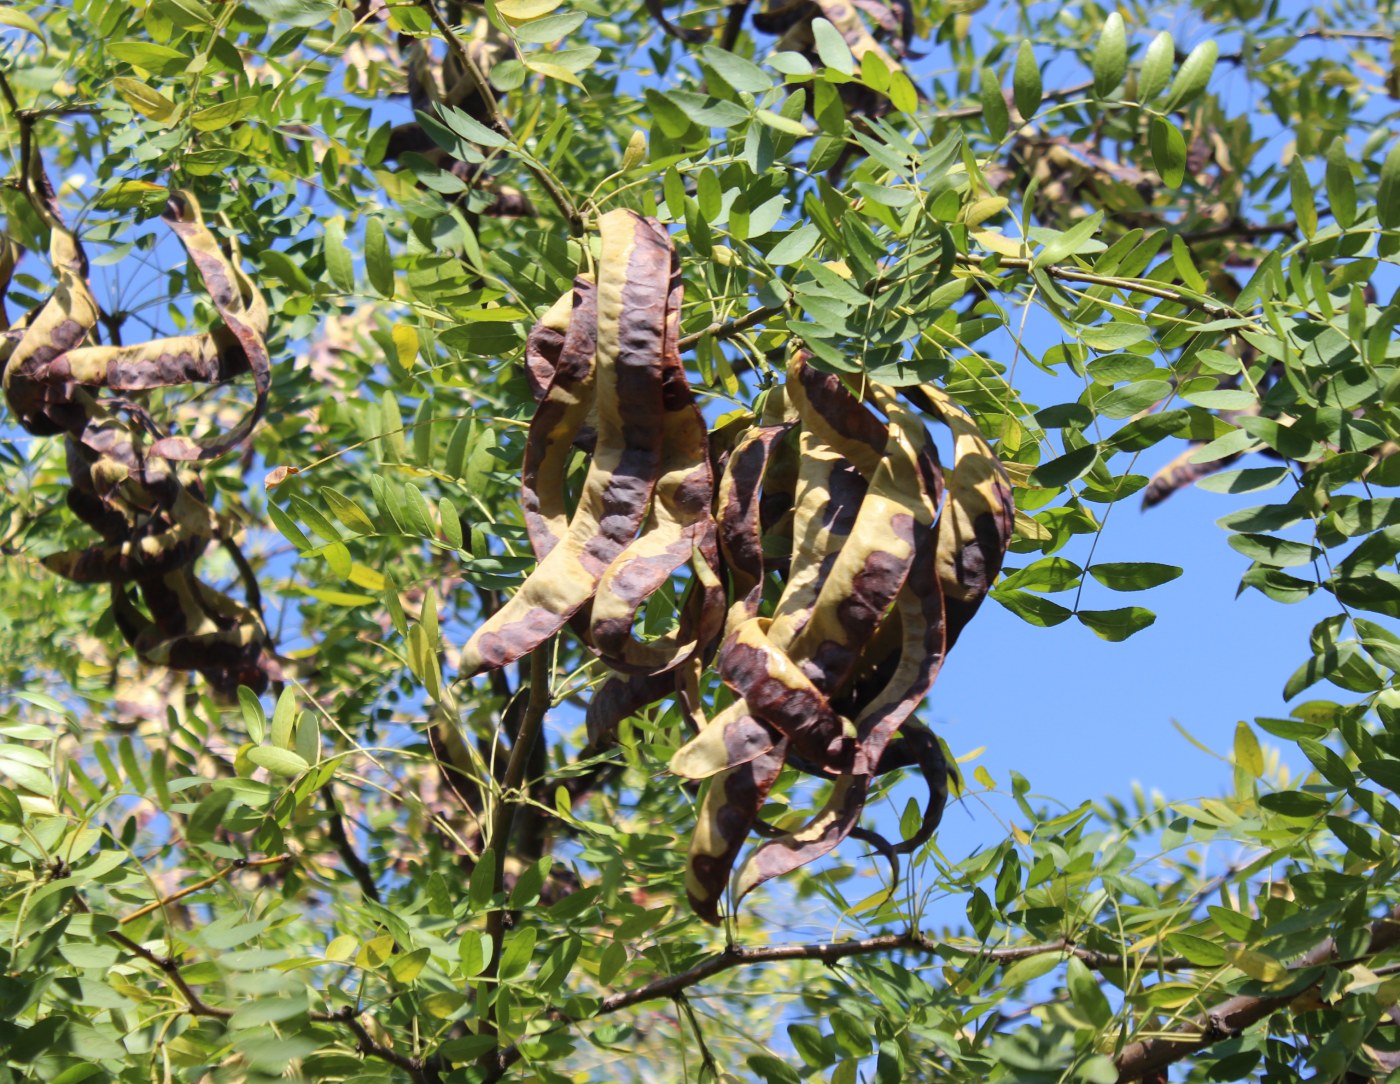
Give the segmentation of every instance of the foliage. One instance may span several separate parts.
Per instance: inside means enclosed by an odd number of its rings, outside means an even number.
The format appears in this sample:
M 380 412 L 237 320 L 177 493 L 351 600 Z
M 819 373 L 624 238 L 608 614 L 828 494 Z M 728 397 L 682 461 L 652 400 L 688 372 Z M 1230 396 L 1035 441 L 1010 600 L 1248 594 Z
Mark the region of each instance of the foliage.
M 1369 1079 L 1398 1068 L 1400 634 L 1399 458 L 1400 60 L 1391 11 L 1337 0 L 1303 11 L 1280 0 L 1192 0 L 1184 4 L 746 3 L 713 9 L 576 0 L 340 4 L 339 0 L 89 0 L 2 7 L 7 301 L 0 646 L 0 1072 L 16 1080 L 1046 1080 Z M 564 622 L 481 680 L 463 647 L 537 566 L 519 494 L 534 395 L 526 345 L 582 271 L 603 274 L 598 224 L 620 208 L 659 220 L 680 261 L 679 343 L 716 453 L 771 409 L 798 353 L 841 395 L 901 396 L 928 421 L 965 408 L 1009 475 L 1016 507 L 1008 566 L 988 597 L 1035 626 L 1075 621 L 1110 641 L 1150 627 L 1152 589 L 1181 574 L 1168 564 L 1093 561 L 1116 503 L 1160 504 L 1189 482 L 1261 501 L 1219 521 L 1241 560 L 1241 587 L 1281 603 L 1329 599 L 1284 695 L 1293 708 L 1238 725 L 1225 793 L 1048 806 L 1022 777 L 969 773 L 962 795 L 1005 795 L 1016 810 L 1003 841 L 972 853 L 922 834 L 917 800 L 890 826 L 873 813 L 838 855 L 771 880 L 713 930 L 685 902 L 686 839 L 705 818 L 703 792 L 665 771 L 691 726 L 672 696 L 643 698 L 589 730 L 610 673 Z M 828 796 L 791 759 L 761 811 L 782 832 L 799 827 Z M 670 566 L 639 617 L 653 642 L 685 624 L 685 585 Z M 711 665 L 696 677 L 706 715 L 731 699 Z M 1080 607 L 1088 582 L 1131 596 L 1121 608 Z M 566 462 L 562 490 L 578 504 L 589 456 Z M 891 883 L 894 835 L 917 844 Z M 904 793 L 871 766 L 876 797 Z

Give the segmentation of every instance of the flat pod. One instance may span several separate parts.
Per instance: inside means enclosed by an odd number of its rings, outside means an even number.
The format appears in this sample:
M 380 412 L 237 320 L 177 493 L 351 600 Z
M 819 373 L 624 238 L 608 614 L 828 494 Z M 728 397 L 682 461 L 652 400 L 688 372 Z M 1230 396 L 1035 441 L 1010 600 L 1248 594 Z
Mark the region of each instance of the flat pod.
M 552 636 L 593 599 L 610 566 L 632 545 L 647 518 L 659 480 L 668 479 L 668 508 L 686 499 L 681 472 L 689 466 L 664 457 L 669 415 L 672 437 L 682 409 L 666 410 L 666 360 L 672 353 L 680 297 L 670 237 L 658 223 L 628 210 L 614 210 L 598 220 L 603 242 L 589 318 L 588 291 L 575 291 L 575 303 L 541 409 L 555 410 L 538 432 L 532 425 L 531 484 L 541 496 L 528 515 L 533 543 L 546 554 L 512 599 L 472 634 L 462 651 L 462 674 L 468 676 L 515 661 Z M 544 490 L 559 485 L 563 440 L 580 427 L 586 390 L 578 379 L 567 403 L 549 399 L 566 374 L 567 359 L 584 367 L 589 337 L 594 345 L 591 402 L 587 408 L 596 425 L 595 448 L 577 507 L 560 536 L 561 489 Z M 702 428 L 692 447 L 702 463 L 708 458 Z M 547 341 L 543 333 L 535 339 L 538 358 L 547 360 Z M 682 560 L 689 560 L 698 539 L 688 538 Z

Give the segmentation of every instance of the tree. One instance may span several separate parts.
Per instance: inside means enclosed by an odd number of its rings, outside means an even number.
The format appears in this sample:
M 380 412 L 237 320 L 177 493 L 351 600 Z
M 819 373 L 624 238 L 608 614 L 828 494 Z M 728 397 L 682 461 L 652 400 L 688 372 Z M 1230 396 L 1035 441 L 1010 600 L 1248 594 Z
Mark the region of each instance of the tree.
M 339 4 L 338 0 L 85 0 L 3 7 L 4 230 L 5 556 L 0 578 L 0 1069 L 11 1080 L 1217 1080 L 1379 1080 L 1399 1067 L 1400 635 L 1400 467 L 1400 293 L 1400 52 L 1389 7 L 1234 0 L 1058 7 L 820 0 L 697 8 L 556 0 Z M 1157 505 L 1191 482 L 1261 501 L 1221 519 L 1248 589 L 1281 603 L 1329 599 L 1284 699 L 1236 731 L 1230 781 L 1202 780 L 1206 797 L 1050 804 L 964 767 L 916 713 L 941 665 L 999 665 L 955 641 L 986 598 L 1036 626 L 1076 621 L 1109 642 L 1150 631 L 1149 607 L 1080 608 L 1081 585 L 1148 593 L 1180 568 L 1093 558 L 1115 504 Z M 947 793 L 1006 793 L 1017 811 L 997 845 L 967 853 L 934 833 Z

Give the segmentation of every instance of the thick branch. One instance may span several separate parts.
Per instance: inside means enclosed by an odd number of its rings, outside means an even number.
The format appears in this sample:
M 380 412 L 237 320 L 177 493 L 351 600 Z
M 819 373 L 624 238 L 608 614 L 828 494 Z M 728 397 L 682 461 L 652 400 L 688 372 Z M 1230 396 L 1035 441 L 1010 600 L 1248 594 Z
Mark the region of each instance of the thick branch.
M 1246 1029 L 1293 1001 L 1299 995 L 1296 991 L 1286 996 L 1237 996 L 1220 1003 L 1204 1014 L 1165 1037 L 1142 1040 L 1128 1045 L 1115 1060 L 1121 1082 L 1134 1081 L 1158 1072 L 1208 1046 L 1239 1035 Z M 1372 924 L 1370 941 L 1364 955 L 1371 956 L 1400 944 L 1400 906 Z M 1299 970 L 1337 962 L 1335 941 L 1329 938 L 1308 952 L 1291 970 Z

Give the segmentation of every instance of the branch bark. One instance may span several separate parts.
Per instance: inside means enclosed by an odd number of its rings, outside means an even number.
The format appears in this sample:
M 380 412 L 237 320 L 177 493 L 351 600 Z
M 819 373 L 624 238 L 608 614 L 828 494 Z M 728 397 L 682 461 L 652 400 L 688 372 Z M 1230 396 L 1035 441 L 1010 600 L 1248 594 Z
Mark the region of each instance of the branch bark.
M 1220 1003 L 1194 1020 L 1163 1037 L 1138 1041 L 1128 1045 L 1115 1060 L 1120 1083 L 1135 1081 L 1164 1070 L 1169 1066 L 1215 1043 L 1240 1035 L 1243 1031 L 1294 1000 L 1296 993 L 1280 997 L 1258 996 L 1236 996 Z M 1400 944 L 1400 906 L 1372 924 L 1371 937 L 1365 955 L 1371 956 Z M 1335 941 L 1329 938 L 1308 952 L 1291 970 L 1295 971 L 1337 962 Z

